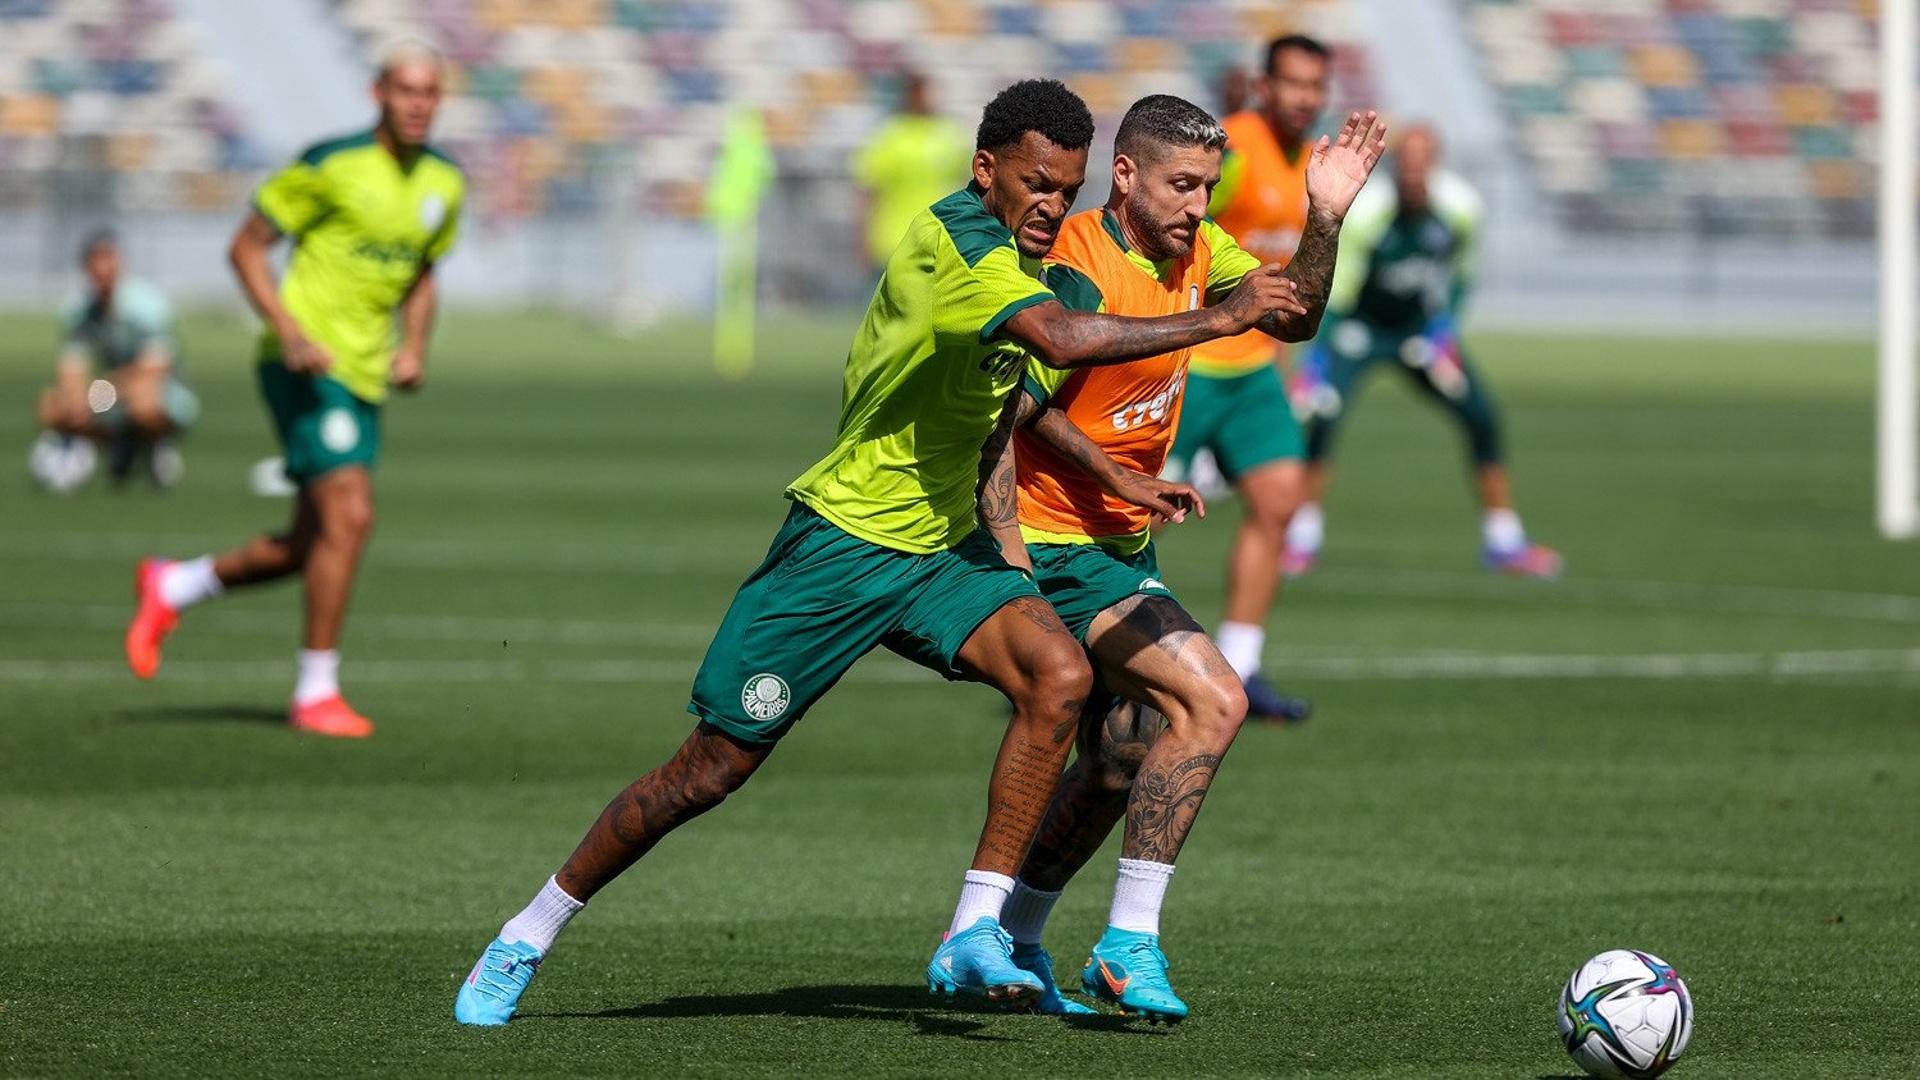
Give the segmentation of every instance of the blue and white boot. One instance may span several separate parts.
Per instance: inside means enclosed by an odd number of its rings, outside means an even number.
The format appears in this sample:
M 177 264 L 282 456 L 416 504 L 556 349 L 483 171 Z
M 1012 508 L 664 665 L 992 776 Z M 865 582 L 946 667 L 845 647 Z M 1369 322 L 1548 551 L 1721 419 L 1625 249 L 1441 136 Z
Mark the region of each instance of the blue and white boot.
M 961 992 L 985 996 L 990 1001 L 1026 1007 L 1041 997 L 1044 988 L 1039 978 L 1015 964 L 1012 958 L 1012 938 L 993 917 L 983 916 L 967 928 L 950 936 L 939 946 L 925 971 L 930 993 L 944 993 L 950 997 Z
M 454 1016 L 459 1023 L 476 1026 L 503 1026 L 512 1019 L 521 996 L 538 970 L 543 958 L 540 951 L 522 942 L 506 942 L 497 937 L 486 949 L 462 984 L 454 1006 Z
M 1077 1016 L 1100 1015 L 1098 1011 L 1079 1002 L 1067 999 L 1062 995 L 1054 977 L 1052 957 L 1040 944 L 1015 943 L 1010 957 L 1016 966 L 1038 978 L 1042 985 L 1042 992 L 1028 1009 L 1035 1014 L 1060 1016 Z

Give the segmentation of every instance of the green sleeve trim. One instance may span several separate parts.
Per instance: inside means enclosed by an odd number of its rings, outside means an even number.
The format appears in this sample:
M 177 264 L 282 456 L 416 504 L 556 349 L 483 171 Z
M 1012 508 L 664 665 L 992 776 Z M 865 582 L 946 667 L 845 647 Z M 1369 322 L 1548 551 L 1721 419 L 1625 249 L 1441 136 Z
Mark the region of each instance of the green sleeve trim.
M 373 130 L 369 130 L 314 144 L 301 154 L 300 161 L 310 166 L 316 166 L 332 155 L 347 150 L 374 145 L 376 141 Z
M 1044 406 L 1052 395 L 1030 371 L 1023 375 L 1022 391 L 1039 406 Z
M 296 231 L 289 228 L 283 220 L 265 205 L 257 193 L 251 203 L 253 210 L 257 212 L 278 230 L 282 235 L 289 236 L 297 235 Z
M 948 234 L 957 252 L 970 269 L 991 253 L 1002 246 L 1011 246 L 1012 234 L 999 220 L 986 211 L 978 193 L 971 186 L 935 202 L 930 209 Z
M 1008 319 L 1021 311 L 1048 302 L 1057 302 L 1057 297 L 1048 291 L 1040 291 L 1009 303 L 984 324 L 979 332 L 979 339 L 983 344 L 992 340 Z
M 1098 312 L 1104 309 L 1104 297 L 1097 284 L 1076 268 L 1060 263 L 1047 265 L 1045 276 L 1046 285 L 1066 307 L 1072 310 L 1087 312 Z

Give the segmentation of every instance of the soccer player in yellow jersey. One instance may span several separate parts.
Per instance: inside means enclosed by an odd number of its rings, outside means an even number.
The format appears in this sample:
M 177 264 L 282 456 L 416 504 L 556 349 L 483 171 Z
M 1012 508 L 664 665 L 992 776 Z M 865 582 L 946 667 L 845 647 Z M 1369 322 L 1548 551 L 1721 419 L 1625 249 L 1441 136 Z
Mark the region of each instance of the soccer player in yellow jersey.
M 910 72 L 903 77 L 901 109 L 865 143 L 853 160 L 853 179 L 867 196 L 866 254 L 875 272 L 883 267 L 915 216 L 966 180 L 968 140 L 963 127 L 934 110 L 926 77 Z
M 696 676 L 689 708 L 697 724 L 672 758 L 616 795 L 567 860 L 486 948 L 455 997 L 455 1019 L 481 1027 L 506 1024 L 560 930 L 588 900 L 678 826 L 715 806 L 748 780 L 780 740 L 861 656 L 881 645 L 950 678 L 982 681 L 1003 692 L 1015 709 L 989 779 L 986 819 L 945 940 L 926 969 L 929 988 L 1022 1004 L 1041 995 L 1042 981 L 1015 964 L 998 916 L 1067 758 L 1092 677 L 1081 649 L 1033 583 L 1020 552 L 1006 553 L 994 538 L 1014 524 L 1015 496 L 1007 450 L 1013 403 L 1031 355 L 1053 369 L 1122 362 L 1174 350 L 1305 310 L 1278 267 L 1259 267 L 1216 307 L 1147 320 L 1068 310 L 1040 280 L 1040 267 L 1083 180 L 1094 123 L 1083 101 L 1056 80 L 1028 80 L 1007 88 L 986 107 L 975 140 L 971 184 L 918 213 L 891 256 L 847 357 L 838 436 L 830 452 L 786 489 L 793 504 L 764 561 L 740 588 Z M 981 484 L 984 459 L 1000 482 Z
M 1196 479 L 1193 461 L 1205 451 L 1241 497 L 1245 508 L 1228 559 L 1224 613 L 1215 638 L 1244 683 L 1252 715 L 1274 721 L 1302 720 L 1310 709 L 1306 701 L 1278 692 L 1260 674 L 1267 619 L 1279 592 L 1286 528 L 1303 495 L 1305 443 L 1279 368 L 1285 352 L 1272 338 L 1253 332 L 1209 343 L 1195 350 L 1180 433 L 1169 457 L 1169 479 Z M 1261 261 L 1286 264 L 1310 232 L 1326 224 L 1309 214 L 1306 176 L 1314 129 L 1328 97 L 1329 53 L 1325 45 L 1305 36 L 1289 35 L 1268 45 L 1266 69 L 1257 83 L 1257 107 L 1226 116 L 1221 123 L 1230 137 L 1221 182 L 1210 205 L 1217 224 Z
M 265 321 L 257 376 L 299 493 L 286 531 L 265 535 L 223 555 L 181 561 L 143 560 L 137 574 L 138 610 L 125 638 L 127 656 L 135 675 L 149 679 L 159 668 L 161 644 L 185 609 L 234 588 L 303 575 L 305 582 L 305 632 L 289 719 L 295 729 L 332 736 L 369 736 L 373 725 L 344 701 L 337 686 L 338 642 L 356 568 L 374 520 L 372 471 L 379 452 L 381 407 L 390 386 L 410 391 L 421 386 L 436 303 L 433 269 L 453 245 L 466 184 L 458 167 L 426 142 L 441 95 L 441 60 L 423 47 L 403 47 L 385 60 L 372 87 L 380 118 L 371 131 L 318 144 L 263 184 L 231 247 L 232 262 L 247 297 Z M 284 279 L 275 287 L 267 256 L 282 236 L 297 242 Z
M 1181 427 L 1190 350 L 1176 350 L 1126 364 L 1077 370 L 1029 369 L 1023 410 L 1043 409 L 1038 420 L 1015 435 L 1020 536 L 1042 592 L 1091 655 L 1102 688 L 1083 714 L 1079 757 L 1063 780 L 1002 915 L 1019 963 L 1048 984 L 1039 1008 L 1065 1014 L 1090 1011 L 1056 993 L 1040 933 L 1058 893 L 1125 814 L 1124 842 L 1107 926 L 1080 978 L 1086 992 L 1153 1020 L 1179 1021 L 1188 1010 L 1167 979 L 1159 933 L 1161 904 L 1179 852 L 1249 705 L 1238 675 L 1162 580 L 1150 528 L 1154 506 L 1170 493 L 1150 487 Z M 1070 216 L 1047 259 L 1048 284 L 1068 307 L 1147 317 L 1217 302 L 1261 263 L 1206 216 L 1208 193 L 1218 181 L 1227 132 L 1204 109 L 1176 97 L 1155 94 L 1134 103 L 1115 134 L 1112 193 L 1105 207 Z M 1306 190 L 1315 214 L 1340 222 L 1380 157 L 1386 126 L 1372 113 L 1353 115 L 1338 136 L 1308 147 Z M 1311 339 L 1333 285 L 1336 232 L 1310 231 L 1288 267 L 1310 315 L 1261 327 L 1281 341 Z M 1108 691 L 1145 707 L 1108 709 Z

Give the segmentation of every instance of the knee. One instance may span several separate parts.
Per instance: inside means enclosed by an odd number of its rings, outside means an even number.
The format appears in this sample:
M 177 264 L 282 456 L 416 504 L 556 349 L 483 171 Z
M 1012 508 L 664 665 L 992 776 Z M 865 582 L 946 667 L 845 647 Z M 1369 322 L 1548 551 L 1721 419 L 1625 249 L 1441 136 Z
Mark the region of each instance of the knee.
M 370 534 L 375 524 L 375 512 L 371 494 L 357 492 L 334 501 L 323 516 L 323 529 L 331 535 L 350 540 L 362 540 Z
M 1223 752 L 1234 740 L 1247 714 L 1248 705 L 1243 686 L 1236 677 L 1222 676 L 1197 683 L 1180 696 L 1184 715 L 1176 724 L 1187 738 L 1203 743 L 1217 752 Z
M 1072 639 L 1063 635 L 1050 635 L 1046 646 L 1031 658 L 1026 679 L 1014 699 L 1020 710 L 1053 719 L 1062 713 L 1076 719 L 1092 688 L 1093 674 L 1083 651 Z

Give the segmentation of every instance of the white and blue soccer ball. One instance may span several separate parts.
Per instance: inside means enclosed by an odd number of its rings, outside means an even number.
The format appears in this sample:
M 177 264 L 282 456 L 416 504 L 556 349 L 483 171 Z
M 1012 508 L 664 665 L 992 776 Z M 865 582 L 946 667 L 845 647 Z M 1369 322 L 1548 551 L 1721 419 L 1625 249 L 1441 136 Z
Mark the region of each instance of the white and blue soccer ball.
M 70 493 L 85 485 L 92 478 L 97 462 L 97 451 L 92 441 L 84 437 L 48 432 L 42 434 L 34 443 L 30 451 L 28 463 L 30 473 L 36 482 L 45 489 L 56 494 Z
M 1687 988 L 1673 968 L 1658 957 L 1636 950 L 1610 950 L 1593 957 L 1571 975 L 1560 998 L 1557 1022 L 1562 1041 L 1574 1061 L 1592 1077 L 1649 1080 L 1664 1073 L 1684 1053 L 1692 1033 L 1693 1009 Z

